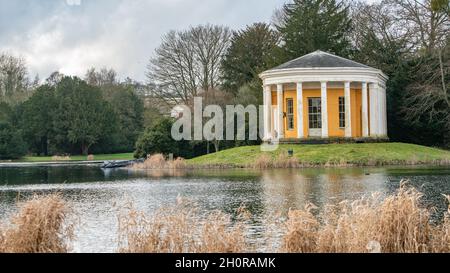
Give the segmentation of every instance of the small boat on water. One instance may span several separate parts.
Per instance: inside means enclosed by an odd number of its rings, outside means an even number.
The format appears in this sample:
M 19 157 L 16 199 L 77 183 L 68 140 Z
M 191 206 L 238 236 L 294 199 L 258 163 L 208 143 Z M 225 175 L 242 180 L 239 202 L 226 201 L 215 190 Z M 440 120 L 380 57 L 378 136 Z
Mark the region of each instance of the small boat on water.
M 141 163 L 145 160 L 142 159 L 137 160 L 119 161 L 105 161 L 101 166 L 102 169 L 108 169 L 121 168 L 128 167 L 136 163 Z

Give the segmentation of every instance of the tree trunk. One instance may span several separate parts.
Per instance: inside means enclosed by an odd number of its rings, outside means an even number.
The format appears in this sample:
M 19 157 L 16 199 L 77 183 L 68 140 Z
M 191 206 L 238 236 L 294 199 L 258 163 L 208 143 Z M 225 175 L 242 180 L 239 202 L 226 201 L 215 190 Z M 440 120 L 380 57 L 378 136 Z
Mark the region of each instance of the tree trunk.
M 43 137 L 41 140 L 42 148 L 42 150 L 45 156 L 48 156 L 49 155 L 48 150 L 48 139 L 47 137 Z
M 442 84 L 443 96 L 448 106 L 450 106 L 450 102 L 448 98 L 447 91 L 446 81 L 445 74 L 444 66 L 442 56 L 442 52 L 440 48 L 438 51 L 438 55 L 439 61 L 441 78 Z
M 86 156 L 89 154 L 89 145 L 88 145 L 84 143 L 81 144 L 82 154 Z

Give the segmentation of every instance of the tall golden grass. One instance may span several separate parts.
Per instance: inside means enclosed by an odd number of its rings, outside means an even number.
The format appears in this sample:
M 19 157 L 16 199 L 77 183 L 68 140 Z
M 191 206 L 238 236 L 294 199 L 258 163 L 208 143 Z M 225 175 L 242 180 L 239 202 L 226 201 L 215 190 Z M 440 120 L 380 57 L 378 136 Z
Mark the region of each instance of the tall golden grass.
M 179 202 L 177 206 L 163 209 L 152 215 L 147 215 L 137 211 L 131 207 L 119 216 L 119 241 L 120 247 L 119 252 L 126 253 L 237 253 L 244 252 L 249 249 L 244 233 L 244 225 L 241 221 L 233 223 L 230 216 L 220 212 L 215 212 L 211 213 L 202 219 L 196 208 Z
M 146 160 L 142 163 L 137 163 L 132 165 L 131 168 L 137 170 L 165 170 L 163 169 L 169 170 L 186 169 L 187 167 L 186 161 L 182 158 L 177 158 L 174 160 L 167 160 L 165 156 L 161 154 L 157 154 L 153 155 L 149 155 Z
M 70 161 L 71 159 L 71 157 L 67 155 L 68 156 L 60 156 L 56 155 L 52 157 L 52 161 Z
M 450 253 L 450 205 L 442 220 L 432 219 L 433 209 L 421 207 L 422 193 L 402 182 L 400 189 L 394 194 L 386 196 L 375 194 L 352 201 L 345 201 L 335 205 L 327 205 L 319 212 L 317 207 L 311 204 L 302 209 L 289 211 L 286 220 L 275 219 L 267 220 L 271 231 L 262 236 L 258 243 L 250 242 L 251 232 L 248 221 L 251 217 L 248 211 L 242 208 L 237 211 L 235 219 L 228 214 L 220 212 L 203 213 L 194 205 L 180 199 L 176 206 L 161 209 L 150 215 L 138 211 L 131 205 L 124 208 L 118 215 L 118 252 L 125 253 L 238 253 L 268 250 L 286 253 Z M 58 253 L 70 251 L 70 244 L 73 238 L 73 222 L 70 221 L 72 212 L 59 194 L 41 197 L 34 197 L 30 200 L 19 204 L 19 212 L 11 217 L 10 223 L 0 228 L 0 252 L 13 253 Z M 450 196 L 446 197 L 450 203 Z
M 351 163 L 344 159 L 331 159 L 326 162 L 303 162 L 299 159 L 295 157 L 289 157 L 286 151 L 282 151 L 278 156 L 274 157 L 270 156 L 270 154 L 264 153 L 255 158 L 255 162 L 249 164 L 245 167 L 256 169 L 291 169 L 300 168 L 323 167 L 344 167 L 367 166 L 375 166 L 398 165 L 422 165 L 427 164 L 439 166 L 445 166 L 450 165 L 450 159 L 446 158 L 438 160 L 432 160 L 428 161 L 424 160 L 420 160 L 416 157 L 414 157 L 404 161 L 392 160 L 370 159 L 366 161 L 358 162 L 351 162 Z M 236 166 L 228 166 L 224 165 L 224 168 L 232 168 Z
M 307 253 L 366 253 L 370 252 L 381 253 L 433 253 L 450 252 L 450 239 L 449 235 L 450 227 L 450 207 L 441 224 L 433 225 L 431 221 L 431 210 L 420 207 L 421 193 L 403 183 L 401 187 L 396 194 L 384 198 L 379 194 L 362 198 L 353 202 L 346 201 L 334 206 L 327 206 L 322 213 L 317 215 L 312 212 L 317 208 L 308 204 L 303 210 L 291 210 L 286 224 L 287 232 L 283 239 L 282 252 Z
M 290 157 L 285 153 L 280 153 L 276 158 L 272 158 L 270 155 L 266 154 L 262 154 L 258 157 L 257 157 L 255 161 L 250 167 L 252 167 L 255 169 L 272 169 L 274 168 L 279 169 L 283 169 L 296 168 L 303 167 L 304 165 L 300 163 L 299 159 L 295 157 Z
M 54 194 L 42 197 L 35 196 L 29 200 L 18 204 L 18 212 L 11 217 L 9 224 L 3 225 L 0 229 L 0 253 L 65 253 L 70 251 L 70 243 L 73 238 L 73 234 L 74 222 L 68 221 L 71 211 L 67 204 L 59 194 Z

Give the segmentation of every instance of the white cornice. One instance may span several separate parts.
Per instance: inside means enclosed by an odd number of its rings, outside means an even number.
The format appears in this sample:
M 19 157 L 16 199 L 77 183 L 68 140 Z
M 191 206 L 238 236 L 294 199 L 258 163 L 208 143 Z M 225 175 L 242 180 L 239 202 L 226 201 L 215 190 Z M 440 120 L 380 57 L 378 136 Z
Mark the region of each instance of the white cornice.
M 285 69 L 271 70 L 264 72 L 259 75 L 265 85 L 281 84 L 301 82 L 317 82 L 324 81 L 328 82 L 339 81 L 366 82 L 376 82 L 384 85 L 388 79 L 388 76 L 384 74 L 381 70 L 370 68 L 353 68 L 344 67 L 340 68 L 301 68 Z

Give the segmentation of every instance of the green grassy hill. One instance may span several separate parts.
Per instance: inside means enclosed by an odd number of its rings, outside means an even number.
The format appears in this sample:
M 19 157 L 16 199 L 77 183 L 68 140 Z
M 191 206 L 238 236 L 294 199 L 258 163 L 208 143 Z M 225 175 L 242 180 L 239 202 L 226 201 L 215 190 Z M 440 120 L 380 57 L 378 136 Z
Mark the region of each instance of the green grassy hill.
M 343 166 L 350 165 L 365 166 L 398 165 L 435 164 L 450 165 L 450 151 L 410 144 L 398 143 L 372 143 L 370 144 L 340 144 L 318 145 L 281 145 L 277 151 L 271 152 L 262 152 L 259 146 L 249 146 L 236 148 L 188 160 L 188 164 L 195 166 L 205 166 L 252 167 L 265 153 L 265 157 L 274 160 L 286 158 L 287 151 L 291 149 L 294 151 L 294 156 L 300 165 L 305 166 Z

